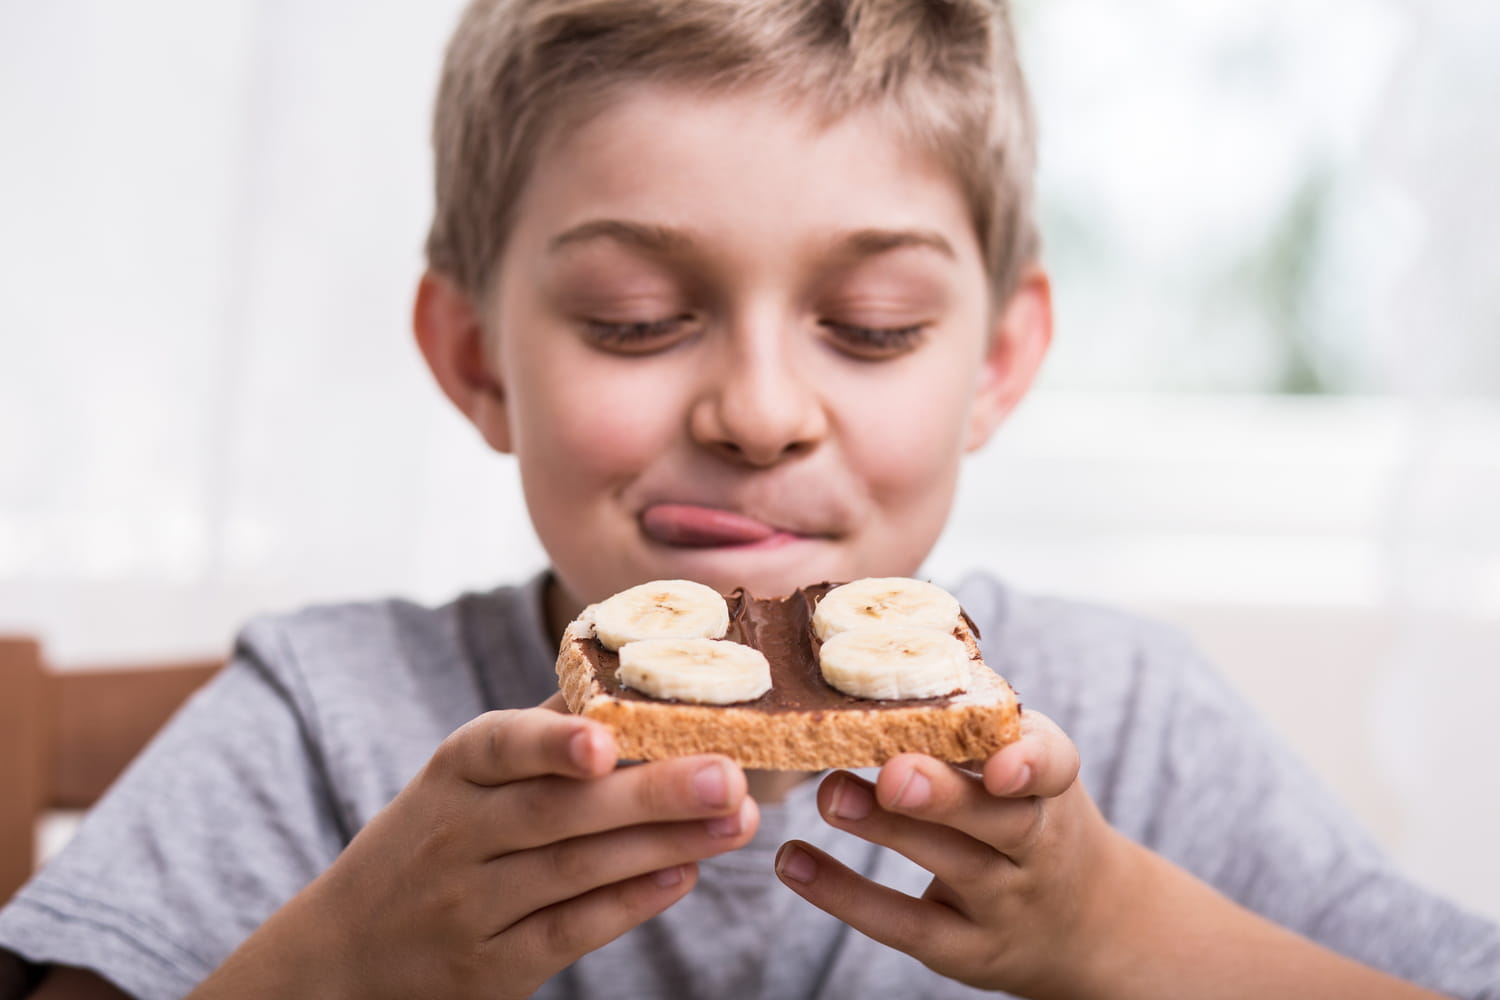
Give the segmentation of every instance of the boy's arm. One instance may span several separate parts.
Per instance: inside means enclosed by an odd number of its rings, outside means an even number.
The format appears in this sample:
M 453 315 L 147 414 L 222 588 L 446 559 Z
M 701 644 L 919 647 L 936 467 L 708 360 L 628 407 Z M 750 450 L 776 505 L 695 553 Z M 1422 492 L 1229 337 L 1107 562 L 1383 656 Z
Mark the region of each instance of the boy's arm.
M 1003 989 L 1029 996 L 1106 997 L 1317 995 L 1335 997 L 1424 997 L 1433 995 L 1338 955 L 1239 907 L 1190 875 L 1111 829 L 1077 779 L 1078 757 L 1071 743 L 1051 721 L 1031 711 L 1023 739 L 986 761 L 982 777 L 912 754 L 888 762 L 874 786 L 846 773 L 829 777 L 819 792 L 819 807 L 830 824 L 898 851 L 936 876 L 920 900 L 874 884 L 805 844 L 788 844 L 778 858 L 777 871 L 794 891 L 876 940 L 910 954 L 936 971 L 974 986 Z
M 1133 884 L 1123 883 L 1130 902 L 1120 908 L 1110 947 L 1100 949 L 1093 964 L 1091 995 L 1123 997 L 1163 996 L 1179 990 L 1183 995 L 1220 997 L 1311 996 L 1330 998 L 1431 998 L 1439 995 L 1386 975 L 1325 948 L 1236 905 L 1196 878 L 1146 849 L 1131 843 Z
M 753 834 L 759 817 L 740 768 L 721 757 L 680 758 L 616 770 L 614 740 L 603 725 L 562 713 L 560 696 L 544 708 L 486 713 L 447 738 L 424 770 L 355 839 L 327 870 L 280 908 L 192 993 L 193 998 L 306 997 L 322 1000 L 418 996 L 526 997 L 555 972 L 682 898 L 695 882 L 697 860 L 741 847 Z M 60 965 L 49 970 L 32 995 L 46 1000 L 120 1000 L 129 996 L 92 972 Z M 12 991 L 0 980 L 0 998 L 26 995 L 23 983 Z
M 696 880 L 696 861 L 744 846 L 759 820 L 742 771 L 725 757 L 683 757 L 618 769 L 614 737 L 599 723 L 543 708 L 485 713 L 447 738 L 423 771 L 358 834 L 334 864 L 275 913 L 190 995 L 195 1000 L 268 996 L 376 1000 L 381 997 L 525 998 L 557 972 L 684 897 Z

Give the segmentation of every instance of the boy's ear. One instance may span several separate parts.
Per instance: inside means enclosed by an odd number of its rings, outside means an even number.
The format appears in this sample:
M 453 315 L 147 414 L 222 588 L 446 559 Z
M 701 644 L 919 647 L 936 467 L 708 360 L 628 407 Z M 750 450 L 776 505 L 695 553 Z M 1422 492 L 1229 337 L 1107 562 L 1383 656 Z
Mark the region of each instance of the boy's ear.
M 974 451 L 983 446 L 994 432 L 1030 389 L 1050 345 L 1052 330 L 1052 307 L 1049 277 L 1039 265 L 1032 265 L 1022 275 L 1014 291 L 996 316 L 981 372 L 978 389 L 970 420 L 969 437 L 965 450 Z
M 428 366 L 445 394 L 476 428 L 489 446 L 499 452 L 511 452 L 512 444 L 504 391 L 499 376 L 488 362 L 485 348 L 486 340 L 479 308 L 472 297 L 447 276 L 428 270 L 420 280 L 413 311 L 413 325 L 418 345 Z

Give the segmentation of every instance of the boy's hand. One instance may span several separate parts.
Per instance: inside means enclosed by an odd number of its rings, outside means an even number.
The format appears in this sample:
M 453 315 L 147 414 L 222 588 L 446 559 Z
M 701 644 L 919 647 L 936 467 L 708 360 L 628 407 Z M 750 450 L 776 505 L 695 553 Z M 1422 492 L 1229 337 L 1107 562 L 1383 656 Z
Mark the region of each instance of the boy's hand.
M 777 872 L 800 895 L 872 938 L 912 955 L 939 973 L 977 987 L 1035 995 L 1052 987 L 1053 971 L 1082 963 L 1082 952 L 1112 915 L 1111 892 L 1102 890 L 1122 868 L 1125 840 L 1109 827 L 1077 780 L 1078 754 L 1070 740 L 1045 716 L 1030 711 L 1023 715 L 1023 737 L 984 761 L 981 774 L 966 771 L 926 756 L 905 753 L 884 764 L 875 785 L 845 772 L 829 776 L 819 790 L 819 808 L 829 824 L 900 852 L 935 876 L 920 900 L 871 882 L 809 845 L 789 842 L 777 856 Z
M 617 750 L 609 730 L 595 722 L 550 709 L 559 698 L 538 709 L 492 712 L 473 720 L 446 739 L 420 774 L 353 841 L 333 865 L 261 929 L 201 991 L 201 996 L 236 995 L 254 979 L 253 955 L 272 956 L 301 934 L 319 942 L 324 964 L 315 992 L 323 996 L 524 998 L 566 966 L 665 909 L 688 893 L 697 878 L 695 861 L 745 845 L 759 820 L 741 768 L 722 756 L 697 756 L 616 769 Z
M 1307 996 L 1413 1000 L 1436 995 L 1348 959 L 1238 906 L 1192 876 L 1111 829 L 1077 780 L 1076 748 L 1053 722 L 1034 712 L 1025 713 L 1022 739 L 994 754 L 975 774 L 921 755 L 901 755 L 883 766 L 875 786 L 843 772 L 827 778 L 819 792 L 819 807 L 830 824 L 901 853 L 935 875 L 920 900 L 877 885 L 806 844 L 789 842 L 778 855 L 777 872 L 797 893 L 875 940 L 910 954 L 943 975 L 977 986 L 1033 997 L 1226 997 Z

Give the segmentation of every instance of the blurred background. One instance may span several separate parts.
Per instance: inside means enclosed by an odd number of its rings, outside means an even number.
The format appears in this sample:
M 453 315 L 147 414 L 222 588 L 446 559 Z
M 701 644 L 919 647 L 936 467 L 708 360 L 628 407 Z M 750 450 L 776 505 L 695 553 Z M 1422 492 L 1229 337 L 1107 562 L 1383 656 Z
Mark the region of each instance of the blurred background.
M 1023 0 L 1017 18 L 1042 124 L 1040 211 L 1058 298 L 1058 338 L 1039 391 L 968 470 L 952 526 L 930 562 L 940 580 L 982 564 L 1023 587 L 1128 605 L 1185 627 L 1417 879 L 1500 919 L 1500 725 L 1500 283 L 1492 275 L 1500 249 L 1500 6 L 1457 0 Z M 265 0 L 64 1 L 0 6 L 0 603 L 0 629 L 37 633 L 62 665 L 223 651 L 246 616 L 316 601 L 394 594 L 430 601 L 528 575 L 543 564 L 508 460 L 489 455 L 428 383 L 406 323 L 429 209 L 428 112 L 442 47 L 460 4 Z

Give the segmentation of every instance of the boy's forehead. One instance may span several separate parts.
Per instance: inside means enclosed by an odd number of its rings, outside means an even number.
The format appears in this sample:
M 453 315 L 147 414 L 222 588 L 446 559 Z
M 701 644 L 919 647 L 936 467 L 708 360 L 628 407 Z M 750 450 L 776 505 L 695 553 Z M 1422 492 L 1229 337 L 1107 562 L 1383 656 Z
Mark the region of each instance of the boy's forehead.
M 816 228 L 826 251 L 856 256 L 903 248 L 925 249 L 951 258 L 978 252 L 977 239 L 959 180 L 942 160 L 919 146 L 885 109 L 863 108 L 833 119 L 817 108 L 765 90 L 691 92 L 687 87 L 645 84 L 623 88 L 594 104 L 591 113 L 556 128 L 542 148 L 518 206 L 518 222 L 540 213 L 548 218 L 547 232 L 537 234 L 550 252 L 597 240 L 657 251 L 686 250 L 715 219 L 735 219 L 791 234 L 798 229 Z

